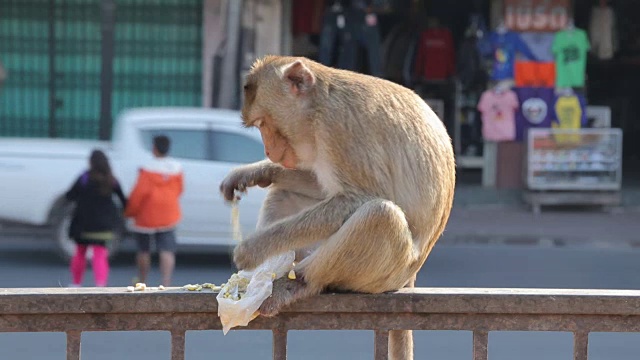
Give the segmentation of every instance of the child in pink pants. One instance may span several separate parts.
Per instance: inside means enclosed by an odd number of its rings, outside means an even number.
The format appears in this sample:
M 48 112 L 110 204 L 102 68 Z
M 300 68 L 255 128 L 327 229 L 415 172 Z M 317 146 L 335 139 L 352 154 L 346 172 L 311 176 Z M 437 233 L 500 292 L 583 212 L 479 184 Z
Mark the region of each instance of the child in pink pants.
M 89 170 L 83 173 L 76 181 L 66 195 L 67 200 L 75 202 L 76 204 L 68 235 L 76 242 L 76 251 L 71 261 L 70 270 L 72 277 L 72 287 L 78 287 L 82 285 L 84 274 L 86 270 L 86 254 L 89 247 L 93 250 L 92 262 L 95 282 L 95 286 L 102 287 L 107 286 L 109 273 L 108 250 L 107 246 L 115 237 L 115 230 L 118 226 L 120 220 L 118 209 L 112 199 L 112 195 L 116 194 L 122 204 L 123 209 L 126 205 L 126 199 L 116 178 L 112 175 L 110 166 L 106 156 L 101 150 L 95 150 L 91 153 Z

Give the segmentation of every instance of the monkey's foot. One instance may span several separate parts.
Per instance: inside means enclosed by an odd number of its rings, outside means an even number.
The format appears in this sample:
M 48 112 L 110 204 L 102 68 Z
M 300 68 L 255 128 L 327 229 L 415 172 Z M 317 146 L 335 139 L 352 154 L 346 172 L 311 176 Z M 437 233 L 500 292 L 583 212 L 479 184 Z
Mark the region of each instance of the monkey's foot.
M 305 297 L 305 293 L 306 285 L 303 279 L 298 279 L 294 280 L 288 279 L 286 276 L 275 280 L 273 286 L 272 295 L 263 301 L 259 309 L 260 315 L 267 317 L 272 317 L 278 314 L 282 308 L 301 298 Z

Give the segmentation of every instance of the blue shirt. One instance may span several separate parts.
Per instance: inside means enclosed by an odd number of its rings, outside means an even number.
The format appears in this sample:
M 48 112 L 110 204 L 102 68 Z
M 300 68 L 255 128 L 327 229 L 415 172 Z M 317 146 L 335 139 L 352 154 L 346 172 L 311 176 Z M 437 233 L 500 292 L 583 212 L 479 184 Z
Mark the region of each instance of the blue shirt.
M 520 36 L 523 41 L 532 52 L 535 56 L 538 61 L 545 62 L 554 62 L 554 56 L 552 50 L 552 46 L 554 39 L 555 34 L 550 32 L 527 32 L 525 33 L 521 33 Z
M 492 32 L 490 35 L 490 41 L 492 45 L 493 55 L 493 70 L 491 76 L 491 80 L 497 80 L 512 79 L 514 76 L 514 65 L 516 54 L 520 53 L 530 60 L 538 60 L 535 56 L 523 41 L 517 33 L 508 31 L 506 33 L 500 34 L 496 32 Z

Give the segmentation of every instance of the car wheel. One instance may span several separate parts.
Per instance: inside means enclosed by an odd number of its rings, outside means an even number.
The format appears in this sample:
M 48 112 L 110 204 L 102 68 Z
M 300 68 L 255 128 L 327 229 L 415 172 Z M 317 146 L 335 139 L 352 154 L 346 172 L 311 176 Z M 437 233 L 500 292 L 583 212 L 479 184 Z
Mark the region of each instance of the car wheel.
M 53 228 L 53 237 L 55 241 L 58 254 L 66 261 L 70 261 L 75 253 L 76 242 L 68 236 L 69 225 L 70 227 L 73 211 L 73 206 L 67 206 L 55 222 Z M 109 255 L 110 259 L 118 252 L 120 239 L 122 238 L 123 234 L 122 227 L 118 227 L 114 239 L 108 243 Z M 93 254 L 91 248 L 87 252 L 87 258 L 91 259 Z

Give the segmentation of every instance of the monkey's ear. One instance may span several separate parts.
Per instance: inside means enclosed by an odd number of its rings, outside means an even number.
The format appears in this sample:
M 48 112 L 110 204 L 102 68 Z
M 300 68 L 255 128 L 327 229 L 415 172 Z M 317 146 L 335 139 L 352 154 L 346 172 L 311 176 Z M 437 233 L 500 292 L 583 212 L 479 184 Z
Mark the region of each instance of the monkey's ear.
M 316 78 L 309 68 L 303 64 L 302 60 L 298 60 L 293 63 L 285 67 L 283 78 L 288 84 L 292 93 L 295 95 L 300 95 L 308 93 L 316 83 Z

